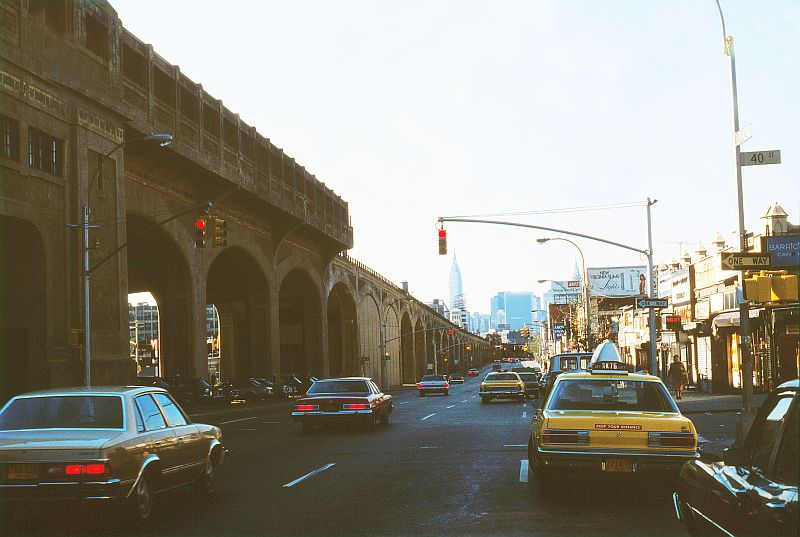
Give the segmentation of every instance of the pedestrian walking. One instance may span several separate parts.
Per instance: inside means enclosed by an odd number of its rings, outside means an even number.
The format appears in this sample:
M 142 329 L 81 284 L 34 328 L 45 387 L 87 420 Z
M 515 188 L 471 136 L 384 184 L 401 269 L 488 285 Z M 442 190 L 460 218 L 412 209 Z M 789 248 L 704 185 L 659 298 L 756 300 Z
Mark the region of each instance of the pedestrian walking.
M 675 391 L 677 401 L 682 399 L 682 393 L 688 383 L 688 374 L 685 366 L 680 360 L 680 355 L 675 355 L 669 369 L 668 374 L 670 384 Z

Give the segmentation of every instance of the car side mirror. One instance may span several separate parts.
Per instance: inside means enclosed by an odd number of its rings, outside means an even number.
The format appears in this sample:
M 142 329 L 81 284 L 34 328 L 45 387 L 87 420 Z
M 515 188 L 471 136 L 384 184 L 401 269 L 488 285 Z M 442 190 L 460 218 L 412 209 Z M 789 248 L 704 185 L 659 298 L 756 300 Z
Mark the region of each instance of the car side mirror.
M 749 462 L 748 452 L 742 447 L 734 445 L 725 449 L 723 452 L 724 461 L 726 465 L 733 466 L 746 466 Z

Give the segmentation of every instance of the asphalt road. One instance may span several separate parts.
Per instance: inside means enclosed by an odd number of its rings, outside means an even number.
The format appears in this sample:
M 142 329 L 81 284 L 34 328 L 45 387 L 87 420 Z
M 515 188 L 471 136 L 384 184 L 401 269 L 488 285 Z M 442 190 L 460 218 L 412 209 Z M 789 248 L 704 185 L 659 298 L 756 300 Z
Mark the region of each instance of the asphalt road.
M 390 426 L 373 429 L 338 427 L 303 433 L 299 425 L 291 422 L 287 405 L 272 404 L 221 411 L 202 417 L 221 426 L 230 453 L 222 469 L 216 496 L 205 504 L 192 503 L 184 490 L 161 496 L 152 529 L 119 528 L 105 511 L 83 516 L 71 510 L 51 512 L 14 531 L 20 534 L 205 536 L 210 535 L 352 536 L 449 535 L 683 535 L 683 529 L 673 517 L 670 486 L 637 475 L 609 476 L 564 480 L 555 491 L 542 495 L 526 482 L 526 450 L 529 423 L 537 402 L 497 401 L 482 406 L 477 395 L 479 381 L 469 378 L 465 384 L 451 387 L 450 395 L 419 398 L 413 389 L 397 393 Z M 702 436 L 728 427 L 729 416 L 694 416 Z

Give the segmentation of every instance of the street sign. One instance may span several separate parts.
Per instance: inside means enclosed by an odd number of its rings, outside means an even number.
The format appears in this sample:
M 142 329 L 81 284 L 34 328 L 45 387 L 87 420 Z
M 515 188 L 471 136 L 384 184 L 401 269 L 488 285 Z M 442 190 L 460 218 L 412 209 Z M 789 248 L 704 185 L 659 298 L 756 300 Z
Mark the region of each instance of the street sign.
M 646 299 L 642 298 L 637 300 L 636 304 L 638 308 L 666 308 L 668 305 L 668 299 Z
M 743 152 L 740 153 L 740 166 L 776 164 L 780 164 L 781 162 L 780 150 L 765 150 L 767 151 Z
M 757 268 L 771 268 L 771 253 L 753 253 L 731 252 L 723 252 L 721 255 L 721 265 L 722 270 L 751 270 Z
M 752 137 L 752 126 L 749 122 L 748 124 L 737 132 L 735 136 L 735 141 L 737 146 L 741 145 Z
M 666 330 L 680 330 L 682 326 L 682 318 L 678 315 L 665 315 Z

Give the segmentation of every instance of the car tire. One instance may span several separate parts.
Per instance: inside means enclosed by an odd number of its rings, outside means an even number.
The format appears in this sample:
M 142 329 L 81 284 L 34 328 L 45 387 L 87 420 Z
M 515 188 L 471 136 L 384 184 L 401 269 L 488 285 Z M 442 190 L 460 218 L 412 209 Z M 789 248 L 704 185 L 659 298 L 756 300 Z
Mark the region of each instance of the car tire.
M 490 402 L 491 398 L 486 396 L 481 396 L 481 403 L 483 404 L 487 404 Z
M 191 485 L 191 492 L 196 496 L 202 498 L 206 498 L 212 495 L 216 487 L 218 466 L 216 453 L 212 453 L 204 466 L 202 475 L 196 482 Z
M 682 501 L 679 501 L 679 507 L 681 514 L 682 524 L 687 534 L 693 537 L 707 537 L 713 534 L 701 525 L 690 507 Z
M 553 488 L 554 475 L 552 469 L 547 468 L 538 461 L 535 454 L 535 445 L 531 437 L 528 444 L 529 480 L 529 484 L 533 485 L 541 492 L 547 492 Z
M 149 471 L 145 471 L 136 483 L 129 499 L 129 511 L 132 519 L 136 522 L 141 524 L 146 523 L 151 519 L 153 513 L 154 493 L 153 485 L 154 485 L 153 473 Z
M 425 397 L 426 394 L 424 393 L 426 392 L 420 391 L 419 394 L 420 397 Z
M 388 426 L 389 424 L 390 418 L 390 414 L 388 410 L 383 414 L 381 421 L 381 425 L 384 426 Z
M 445 396 L 449 396 L 449 391 L 447 390 L 445 390 L 443 394 Z

